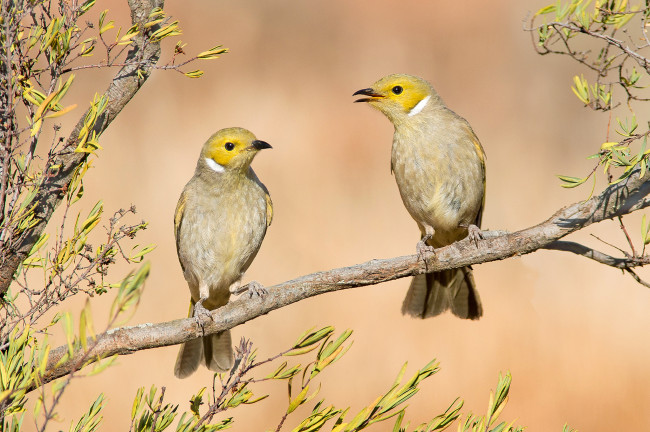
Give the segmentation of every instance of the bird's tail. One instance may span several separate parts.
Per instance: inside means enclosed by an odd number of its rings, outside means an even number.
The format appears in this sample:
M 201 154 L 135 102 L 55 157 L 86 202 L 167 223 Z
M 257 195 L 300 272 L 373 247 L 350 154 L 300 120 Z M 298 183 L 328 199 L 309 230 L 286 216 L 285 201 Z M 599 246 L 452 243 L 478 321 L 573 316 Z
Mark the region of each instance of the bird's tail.
M 452 313 L 460 318 L 476 320 L 482 316 L 482 304 L 473 278 L 471 266 L 418 275 L 413 278 L 402 307 L 402 313 L 421 318 L 436 316 L 451 308 Z
M 233 352 L 230 331 L 227 330 L 222 332 L 195 339 L 182 344 L 179 351 L 175 365 L 174 372 L 175 376 L 179 378 L 183 378 L 187 377 L 196 371 L 202 359 L 207 368 L 216 372 L 224 372 L 231 369 L 233 362 Z M 190 306 L 190 316 L 192 316 L 195 302 L 193 300 Z
M 203 347 L 202 338 L 196 338 L 198 339 L 191 340 L 181 345 L 176 361 L 174 371 L 175 376 L 179 378 L 186 378 L 196 371 L 200 363 L 203 352 Z
M 225 372 L 231 370 L 233 363 L 233 351 L 230 331 L 227 330 L 222 332 L 203 337 L 202 340 L 203 344 L 204 360 L 205 366 L 210 370 L 216 372 Z
M 182 344 L 178 354 L 174 370 L 175 377 L 184 378 L 196 371 L 202 359 L 206 367 L 211 370 L 217 372 L 224 372 L 231 369 L 233 362 L 233 355 L 230 330 L 195 339 Z

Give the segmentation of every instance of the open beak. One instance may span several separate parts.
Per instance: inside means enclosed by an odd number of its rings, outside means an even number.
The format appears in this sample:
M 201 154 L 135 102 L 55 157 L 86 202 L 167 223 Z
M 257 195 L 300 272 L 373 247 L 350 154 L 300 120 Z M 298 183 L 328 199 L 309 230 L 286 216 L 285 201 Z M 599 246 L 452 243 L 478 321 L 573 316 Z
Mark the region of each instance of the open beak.
M 379 98 L 384 98 L 385 96 L 376 92 L 375 91 L 374 89 L 370 88 L 365 88 L 367 89 L 363 89 L 356 91 L 353 95 L 353 96 L 360 95 L 369 96 L 369 98 L 363 98 L 355 100 L 354 102 L 367 102 L 378 99 Z
M 251 145 L 250 147 L 256 150 L 269 149 L 273 147 L 265 141 L 258 140 L 254 140 Z

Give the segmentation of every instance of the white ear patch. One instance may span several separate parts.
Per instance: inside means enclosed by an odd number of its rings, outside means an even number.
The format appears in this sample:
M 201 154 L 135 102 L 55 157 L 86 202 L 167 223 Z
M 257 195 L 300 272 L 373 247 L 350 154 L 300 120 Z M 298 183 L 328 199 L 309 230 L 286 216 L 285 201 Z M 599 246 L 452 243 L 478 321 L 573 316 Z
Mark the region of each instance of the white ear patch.
M 421 112 L 427 104 L 430 99 L 431 95 L 428 95 L 414 106 L 408 114 L 408 116 L 413 116 Z
M 209 168 L 216 172 L 220 173 L 225 171 L 225 168 L 221 165 L 216 162 L 211 158 L 205 158 L 205 161 Z

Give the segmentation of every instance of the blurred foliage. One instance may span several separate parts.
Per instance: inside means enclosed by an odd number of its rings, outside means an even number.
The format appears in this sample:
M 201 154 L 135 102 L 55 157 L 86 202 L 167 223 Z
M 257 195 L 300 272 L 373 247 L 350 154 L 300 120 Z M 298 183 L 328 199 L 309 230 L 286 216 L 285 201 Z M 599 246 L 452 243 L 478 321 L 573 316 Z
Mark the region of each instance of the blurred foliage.
M 540 9 L 533 17 L 529 27 L 536 51 L 541 55 L 554 54 L 565 56 L 581 64 L 586 70 L 587 78 L 584 74 L 576 75 L 571 89 L 581 103 L 592 110 L 607 112 L 606 134 L 595 153 L 587 157 L 596 161 L 592 170 L 585 176 L 558 175 L 564 188 L 573 188 L 581 185 L 592 179 L 592 195 L 596 185 L 596 173 L 601 168 L 609 184 L 617 184 L 636 172 L 643 177 L 648 169 L 650 154 L 647 141 L 650 134 L 650 121 L 637 121 L 637 110 L 650 100 L 649 80 L 650 68 L 650 40 L 648 33 L 650 5 L 647 1 L 629 2 L 625 0 L 559 0 Z M 644 217 L 641 229 L 642 253 L 638 253 L 621 217 L 620 224 L 631 252 L 623 252 L 634 264 L 642 265 L 646 262 L 645 247 L 650 241 Z M 625 269 L 639 281 L 638 276 L 629 269 Z
M 214 374 L 211 394 L 207 394 L 204 387 L 189 399 L 189 411 L 180 414 L 178 405 L 164 404 L 165 387 L 159 390 L 153 385 L 146 394 L 144 388 L 140 388 L 136 395 L 131 414 L 131 431 L 143 432 L 152 430 L 161 431 L 173 426 L 176 419 L 175 431 L 219 431 L 231 427 L 235 422 L 233 416 L 214 421 L 215 416 L 242 405 L 258 403 L 269 395 L 255 397 L 252 386 L 267 381 L 285 381 L 288 387 L 287 409 L 273 430 L 278 431 L 282 430 L 288 417 L 295 414 L 301 406 L 306 405 L 318 395 L 321 385 L 314 389 L 312 380 L 344 355 L 352 344 L 347 344 L 352 332 L 347 330 L 334 339 L 334 327 L 325 327 L 316 331 L 310 330 L 301 335 L 292 347 L 272 357 L 260 361 L 250 342 L 243 339 L 237 349 L 235 363 L 230 373 Z M 315 432 L 323 430 L 334 432 L 353 432 L 363 430 L 374 424 L 396 418 L 393 428 L 394 432 L 411 430 L 408 423 L 403 425 L 407 401 L 419 392 L 419 384 L 439 371 L 438 363 L 433 361 L 418 370 L 409 380 L 404 380 L 407 367 L 406 363 L 388 390 L 353 416 L 348 416 L 350 408 L 340 408 L 328 404 L 322 399 L 315 403 L 302 420 L 298 422 L 291 432 Z M 511 378 L 508 374 L 499 378 L 496 393 L 491 393 L 486 417 L 468 414 L 466 420 L 458 425 L 458 430 L 467 431 L 516 432 L 524 429 L 497 420 L 507 401 Z M 437 415 L 429 422 L 415 427 L 412 432 L 429 432 L 445 430 L 459 418 L 463 402 L 457 398 L 442 414 Z M 304 365 L 292 364 L 282 359 L 309 355 L 313 355 L 313 359 Z M 272 366 L 281 361 L 280 365 L 264 376 L 257 378 L 252 373 L 265 365 Z
M 86 112 L 81 114 L 77 128 L 66 136 L 61 133 L 62 126 L 56 122 L 64 116 L 69 120 L 79 105 L 68 100 L 78 75 L 92 69 L 134 66 L 138 77 L 143 78 L 149 69 L 172 70 L 189 77 L 201 76 L 201 70 L 186 71 L 185 66 L 200 60 L 217 58 L 228 50 L 218 46 L 193 56 L 186 56 L 179 25 L 160 8 L 154 8 L 145 20 L 126 29 L 116 26 L 108 10 L 98 11 L 94 1 L 0 0 L 0 167 L 0 269 L 25 241 L 31 249 L 14 274 L 10 285 L 0 298 L 0 431 L 19 431 L 26 421 L 39 430 L 45 430 L 52 420 L 57 420 L 57 407 L 69 382 L 82 373 L 76 371 L 46 387 L 41 383 L 49 368 L 57 366 L 48 363 L 51 348 L 47 337 L 57 331 L 64 335 L 68 350 L 59 365 L 81 352 L 81 364 L 93 363 L 85 375 L 97 374 L 112 364 L 115 358 L 97 359 L 88 354 L 96 342 L 95 324 L 91 310 L 91 298 L 109 293 L 114 297 L 110 315 L 102 331 L 126 321 L 138 304 L 150 267 L 144 259 L 156 246 L 130 244 L 140 231 L 146 229 L 147 222 L 126 223 L 136 207 L 118 210 L 106 217 L 103 202 L 84 203 L 84 179 L 101 149 L 96 124 L 111 103 L 107 95 L 95 94 Z M 55 232 L 32 236 L 32 229 L 41 221 L 36 199 L 46 181 L 65 169 L 72 169 L 71 181 L 59 189 L 64 195 Z M 164 39 L 177 39 L 166 65 L 150 64 L 136 54 Z M 100 394 L 81 418 L 69 427 L 75 431 L 93 431 L 99 426 L 104 399 Z M 66 302 L 78 294 L 86 295 L 86 305 L 80 312 L 76 324 L 72 313 L 65 311 Z M 134 268 L 124 277 L 111 281 L 110 271 L 119 260 Z M 34 410 L 30 420 L 25 419 L 25 405 L 30 397 L 34 402 Z M 65 164 L 70 153 L 84 156 L 78 165 Z M 74 209 L 86 205 L 90 210 Z
M 647 137 L 650 132 L 650 127 L 645 123 L 639 131 L 634 104 L 650 101 L 650 94 L 647 89 L 650 66 L 650 43 L 647 20 L 650 16 L 650 6 L 646 3 L 629 4 L 627 0 L 571 0 L 556 2 L 540 9 L 532 19 L 530 30 L 533 35 L 537 52 L 542 55 L 557 54 L 566 56 L 578 62 L 586 68 L 591 78 L 585 78 L 584 74 L 574 77 L 573 93 L 585 106 L 597 111 L 615 111 L 617 127 L 614 132 L 621 138 L 617 141 L 611 139 L 609 122 L 605 140 L 596 153 L 588 157 L 597 160 L 597 165 L 591 173 L 584 177 L 558 176 L 563 182 L 562 186 L 571 188 L 581 185 L 594 175 L 598 167 L 602 167 L 610 183 L 623 181 L 639 166 L 643 174 L 648 167 Z

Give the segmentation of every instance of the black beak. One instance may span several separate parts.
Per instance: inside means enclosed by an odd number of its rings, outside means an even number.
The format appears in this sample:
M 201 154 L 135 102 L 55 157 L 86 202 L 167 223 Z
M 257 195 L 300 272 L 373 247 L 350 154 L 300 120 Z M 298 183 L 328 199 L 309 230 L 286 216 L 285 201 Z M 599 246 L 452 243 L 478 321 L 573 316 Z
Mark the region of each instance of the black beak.
M 252 147 L 257 150 L 268 149 L 272 148 L 272 146 L 266 142 L 264 141 L 258 140 L 254 140 L 252 143 Z
M 379 98 L 383 98 L 384 96 L 375 92 L 374 89 L 370 88 L 365 88 L 367 89 L 363 89 L 356 91 L 353 95 L 353 96 L 360 95 L 371 96 L 368 98 L 363 98 L 355 100 L 354 102 L 368 102 L 374 99 Z

